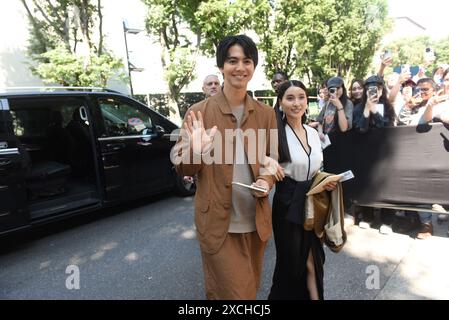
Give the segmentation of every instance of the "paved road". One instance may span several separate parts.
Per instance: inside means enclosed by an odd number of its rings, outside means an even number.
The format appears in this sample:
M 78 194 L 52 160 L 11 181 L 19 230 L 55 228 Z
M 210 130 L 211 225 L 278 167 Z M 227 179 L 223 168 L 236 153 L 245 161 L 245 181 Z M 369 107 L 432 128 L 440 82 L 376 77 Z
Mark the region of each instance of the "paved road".
M 39 229 L 25 236 L 21 235 L 0 240 L 0 299 L 183 299 L 192 300 L 203 299 L 203 283 L 200 257 L 193 227 L 193 198 L 177 198 L 166 195 L 149 199 L 115 209 L 56 223 Z M 438 232 L 442 237 L 434 237 L 425 241 L 415 240 L 407 235 L 395 234 L 388 236 L 380 235 L 377 230 L 362 230 L 355 226 L 348 225 L 349 242 L 341 253 L 335 254 L 326 249 L 325 280 L 325 298 L 333 299 L 449 299 L 449 254 L 449 238 L 443 237 L 447 226 L 439 226 Z M 258 298 L 264 299 L 268 296 L 275 255 L 273 242 L 271 240 L 266 251 L 264 278 Z M 80 289 L 66 289 L 66 279 L 74 275 L 73 270 L 66 270 L 69 265 L 77 265 L 80 273 Z

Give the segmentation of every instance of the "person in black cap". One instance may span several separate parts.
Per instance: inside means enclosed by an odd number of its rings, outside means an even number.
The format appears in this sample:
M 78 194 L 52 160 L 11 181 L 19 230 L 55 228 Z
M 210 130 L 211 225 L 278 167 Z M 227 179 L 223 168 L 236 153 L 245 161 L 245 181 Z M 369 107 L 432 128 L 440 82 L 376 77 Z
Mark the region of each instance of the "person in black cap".
M 327 82 L 327 86 L 329 94 L 329 99 L 326 105 L 322 109 L 316 120 L 321 124 L 318 127 L 318 131 L 320 135 L 320 139 L 324 142 L 324 135 L 334 131 L 346 132 L 352 128 L 353 106 L 352 102 L 348 99 L 346 90 L 343 79 L 340 77 L 332 77 Z
M 366 79 L 365 82 L 363 94 L 361 102 L 354 107 L 354 129 L 361 133 L 365 133 L 374 128 L 380 128 L 388 126 L 393 126 L 395 118 L 395 114 L 394 109 L 387 97 L 387 91 L 384 80 L 380 77 L 375 75 Z M 380 215 L 382 225 L 379 230 L 380 233 L 385 234 L 392 234 L 392 225 L 394 217 L 394 212 L 391 210 L 381 208 Z M 364 208 L 361 219 L 359 223 L 359 227 L 364 228 L 369 228 L 374 218 L 374 213 L 372 208 Z
M 380 128 L 386 126 L 392 126 L 394 122 L 395 116 L 394 109 L 387 97 L 387 91 L 384 80 L 375 74 L 365 80 L 364 90 L 361 102 L 354 107 L 354 127 L 357 131 L 366 132 L 371 128 L 375 127 Z

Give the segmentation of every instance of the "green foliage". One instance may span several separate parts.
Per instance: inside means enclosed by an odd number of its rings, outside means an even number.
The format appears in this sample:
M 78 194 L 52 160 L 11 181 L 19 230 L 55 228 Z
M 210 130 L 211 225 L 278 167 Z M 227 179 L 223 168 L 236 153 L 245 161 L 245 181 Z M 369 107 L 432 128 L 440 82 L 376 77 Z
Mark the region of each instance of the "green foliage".
M 388 44 L 385 49 L 389 50 L 392 54 L 393 66 L 405 64 L 416 65 L 422 65 L 424 62 L 424 52 L 426 47 L 432 46 L 430 38 L 427 36 L 422 36 L 418 37 L 414 37 L 402 38 Z
M 37 75 L 41 77 L 46 84 L 58 84 L 66 86 L 92 86 L 105 87 L 107 83 L 108 78 L 115 74 L 117 69 L 122 68 L 122 62 L 109 54 L 104 52 L 101 56 L 93 55 L 84 58 L 71 53 L 65 47 L 61 46 L 40 55 L 46 62 L 41 63 L 33 70 Z
M 387 19 L 387 5 L 385 0 L 280 0 L 275 2 L 274 9 L 270 11 L 267 2 L 261 7 L 263 13 L 254 22 L 254 29 L 261 38 L 260 46 L 266 54 L 265 73 L 269 79 L 277 69 L 285 70 L 289 76 L 306 77 L 308 81 L 314 84 L 329 76 L 334 75 L 357 77 L 364 76 L 382 36 L 389 26 Z
M 427 75 L 431 76 L 433 71 L 437 65 L 449 63 L 449 37 L 441 40 L 434 40 L 427 36 L 421 36 L 417 37 L 411 37 L 399 39 L 389 44 L 384 48 L 391 51 L 393 63 L 392 67 L 386 69 L 386 73 L 391 73 L 393 68 L 393 67 L 405 64 L 414 65 L 423 65 L 427 67 Z M 424 56 L 425 49 L 429 47 L 433 48 L 436 58 L 436 59 L 431 65 L 427 66 Z
M 71 53 L 64 47 L 58 47 L 40 55 L 44 59 L 48 62 L 39 63 L 37 67 L 33 70 L 35 74 L 41 77 L 46 84 L 52 84 L 56 83 L 66 86 L 72 85 L 79 82 L 79 78 L 83 71 L 83 61 Z
M 169 54 L 170 58 L 170 64 L 167 65 L 165 71 L 165 78 L 169 85 L 173 90 L 171 90 L 175 101 L 178 101 L 178 97 L 180 90 L 190 82 L 194 77 L 193 73 L 195 69 L 195 59 L 196 55 L 191 48 L 187 47 L 176 47 L 174 50 L 170 50 Z
M 201 51 L 210 56 L 214 55 L 219 42 L 223 38 L 228 35 L 237 34 L 241 33 L 242 31 L 251 27 L 252 19 L 256 17 L 256 10 L 260 10 L 260 6 L 266 4 L 267 1 L 236 0 L 230 3 L 230 0 L 210 0 L 201 2 L 195 14 L 195 19 L 194 24 L 201 33 L 203 42 L 200 47 Z
M 437 64 L 441 64 L 441 63 L 445 64 L 449 64 L 449 37 L 446 38 L 438 41 L 434 41 L 431 46 L 433 47 L 437 59 L 436 62 Z
M 59 0 L 55 1 L 41 0 L 20 0 L 27 11 L 30 24 L 30 37 L 28 49 L 28 54 L 37 64 L 31 67 L 32 72 L 40 77 L 46 83 L 54 83 L 73 86 L 106 86 L 108 79 L 112 76 L 118 74 L 119 78 L 124 79 L 123 70 L 123 63 L 103 48 L 103 42 L 101 4 L 101 0 Z M 94 30 L 98 35 L 98 42 L 92 41 Z
M 196 0 L 142 0 L 148 7 L 146 22 L 146 28 L 148 33 L 157 37 L 162 49 L 161 56 L 161 60 L 169 90 L 168 102 L 170 115 L 172 120 L 178 123 L 180 122 L 179 96 L 182 88 L 194 79 L 195 62 L 196 54 L 200 45 L 199 39 L 196 44 L 192 44 L 191 40 L 199 30 L 194 20 L 195 12 L 202 1 Z

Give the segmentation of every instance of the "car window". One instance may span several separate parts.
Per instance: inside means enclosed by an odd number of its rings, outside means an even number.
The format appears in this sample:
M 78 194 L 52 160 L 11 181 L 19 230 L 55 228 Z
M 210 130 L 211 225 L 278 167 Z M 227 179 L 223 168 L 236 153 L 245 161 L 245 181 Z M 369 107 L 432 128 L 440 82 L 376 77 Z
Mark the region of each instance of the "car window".
M 43 138 L 47 137 L 49 128 L 55 126 L 59 126 L 62 128 L 66 128 L 73 119 L 79 108 L 84 105 L 82 100 L 69 98 L 63 99 L 59 98 L 53 99 L 40 99 L 35 98 L 31 99 L 11 99 L 11 110 L 12 124 L 15 135 L 20 138 Z
M 105 99 L 99 99 L 99 105 L 103 118 L 106 131 L 106 136 L 118 136 L 142 134 L 145 129 L 152 129 L 153 125 L 150 117 L 148 113 L 134 105 L 128 104 L 118 100 L 109 98 Z

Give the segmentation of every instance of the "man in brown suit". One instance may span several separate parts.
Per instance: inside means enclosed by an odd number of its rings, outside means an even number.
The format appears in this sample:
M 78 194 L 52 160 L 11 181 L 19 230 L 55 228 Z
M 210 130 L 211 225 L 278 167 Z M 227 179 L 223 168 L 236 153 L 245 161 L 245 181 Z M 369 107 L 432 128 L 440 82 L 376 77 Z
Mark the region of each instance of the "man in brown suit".
M 224 78 L 224 87 L 215 95 L 191 107 L 186 114 L 180 138 L 172 151 L 172 159 L 179 175 L 198 175 L 197 189 L 195 199 L 195 223 L 201 250 L 205 280 L 206 298 L 211 299 L 255 299 L 260 283 L 265 246 L 272 232 L 271 219 L 271 209 L 268 198 L 268 192 L 273 187 L 275 171 L 267 166 L 278 163 L 268 156 L 277 157 L 277 134 L 275 113 L 273 109 L 251 98 L 247 93 L 247 84 L 251 79 L 258 61 L 258 53 L 254 42 L 245 35 L 225 37 L 220 43 L 217 50 L 217 64 Z M 264 188 L 265 192 L 252 190 L 232 184 L 233 181 Z

